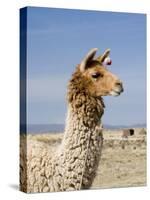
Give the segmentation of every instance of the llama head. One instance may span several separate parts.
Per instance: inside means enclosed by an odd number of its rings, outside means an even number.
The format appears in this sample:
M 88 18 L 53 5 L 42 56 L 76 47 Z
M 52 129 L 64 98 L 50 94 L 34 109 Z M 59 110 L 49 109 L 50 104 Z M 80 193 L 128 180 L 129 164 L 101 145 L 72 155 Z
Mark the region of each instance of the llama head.
M 106 66 L 111 64 L 111 61 L 109 57 L 110 51 L 108 48 L 102 55 L 101 55 L 96 58 L 94 58 L 95 55 L 98 49 L 96 48 L 92 49 L 91 49 L 81 62 L 81 63 L 79 66 L 80 71 L 87 82 L 87 88 L 89 92 L 91 95 L 96 97 L 105 96 L 109 95 L 116 96 L 120 95 L 123 91 L 123 86 L 121 80 L 115 75 L 108 70 Z

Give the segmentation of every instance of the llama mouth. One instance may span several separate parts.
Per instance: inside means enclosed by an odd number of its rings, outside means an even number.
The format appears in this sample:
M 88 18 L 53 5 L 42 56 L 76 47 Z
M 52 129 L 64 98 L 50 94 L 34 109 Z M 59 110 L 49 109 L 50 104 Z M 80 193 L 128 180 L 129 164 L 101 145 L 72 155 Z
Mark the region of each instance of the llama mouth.
M 112 96 L 118 96 L 124 91 L 123 87 L 115 87 L 109 94 Z
M 120 91 L 112 90 L 109 94 L 112 96 L 119 96 L 120 95 L 122 91 Z

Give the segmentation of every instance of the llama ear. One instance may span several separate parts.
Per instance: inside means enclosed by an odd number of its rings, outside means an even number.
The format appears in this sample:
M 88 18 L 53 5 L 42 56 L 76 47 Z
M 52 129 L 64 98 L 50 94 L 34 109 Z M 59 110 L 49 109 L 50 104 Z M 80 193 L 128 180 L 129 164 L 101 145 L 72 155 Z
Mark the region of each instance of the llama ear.
M 93 59 L 98 49 L 96 48 L 94 48 L 90 50 L 81 62 L 80 67 L 80 71 L 83 72 L 85 71 L 86 67 L 88 62 Z
M 106 60 L 105 59 L 109 58 L 110 50 L 111 49 L 106 49 L 106 50 L 103 54 L 96 58 L 96 60 L 97 60 L 101 63 L 102 63 Z

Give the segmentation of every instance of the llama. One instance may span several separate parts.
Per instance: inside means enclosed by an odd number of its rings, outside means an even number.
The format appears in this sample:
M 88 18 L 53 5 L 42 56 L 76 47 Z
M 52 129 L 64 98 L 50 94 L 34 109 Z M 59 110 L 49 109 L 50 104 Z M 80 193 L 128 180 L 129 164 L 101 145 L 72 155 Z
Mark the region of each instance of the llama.
M 68 86 L 67 96 L 68 108 L 64 136 L 60 145 L 56 149 L 52 147 L 47 143 L 43 143 L 35 140 L 27 139 L 27 154 L 21 150 L 21 166 L 20 170 L 21 176 L 20 182 L 21 190 L 29 193 L 38 192 L 48 192 L 65 191 L 85 189 L 90 188 L 96 173 L 100 158 L 103 143 L 102 128 L 102 124 L 101 119 L 104 113 L 105 106 L 102 97 L 107 95 L 116 96 L 120 95 L 123 91 L 123 87 L 122 83 L 117 76 L 108 71 L 105 65 L 111 64 L 109 57 L 110 50 L 108 49 L 100 56 L 94 58 L 98 48 L 93 48 L 89 52 L 77 67 L 70 80 Z M 27 164 L 25 163 L 27 159 Z

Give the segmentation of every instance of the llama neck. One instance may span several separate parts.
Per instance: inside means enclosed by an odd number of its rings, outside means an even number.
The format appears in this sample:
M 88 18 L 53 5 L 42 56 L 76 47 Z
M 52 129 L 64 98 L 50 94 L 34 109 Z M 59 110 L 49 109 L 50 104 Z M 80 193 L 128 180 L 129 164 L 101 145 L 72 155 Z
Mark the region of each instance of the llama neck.
M 95 97 L 90 95 L 88 89 L 89 82 L 86 78 L 81 75 L 80 71 L 77 66 L 77 69 L 73 75 L 72 78 L 69 83 L 68 88 L 67 101 L 68 99 L 68 111 L 67 115 L 65 133 L 63 141 L 63 145 L 67 144 L 67 148 L 69 145 L 70 149 L 74 144 L 78 145 L 78 142 L 82 147 L 81 143 L 82 143 L 86 145 L 82 140 L 83 137 L 87 142 L 88 136 L 88 134 L 85 134 L 91 131 L 99 124 L 102 116 L 104 112 L 104 108 L 105 106 L 102 97 L 97 98 Z M 70 142 L 72 140 L 73 144 Z
M 71 187 L 77 189 L 81 189 L 82 181 L 84 173 L 86 163 L 85 163 L 87 156 L 90 143 L 90 138 L 92 133 L 96 134 L 97 130 L 98 125 L 99 126 L 101 117 L 103 112 L 103 105 L 101 100 L 97 99 L 88 98 L 84 96 L 78 94 L 76 97 L 76 101 L 74 101 L 74 103 L 69 104 L 68 112 L 67 116 L 65 132 L 61 147 L 61 163 L 63 166 L 64 172 L 63 170 L 63 175 L 65 178 L 65 180 L 69 180 L 64 184 L 65 186 L 70 191 Z M 84 99 L 84 103 L 82 102 Z M 67 176 L 68 179 L 66 179 Z
M 85 79 L 77 68 L 76 72 L 73 74 L 72 78 L 69 83 L 67 96 L 68 102 L 68 111 L 67 115 L 65 131 L 63 140 L 59 150 L 58 161 L 59 162 L 58 166 L 62 166 L 58 170 L 61 175 L 61 179 L 59 180 L 63 186 L 62 190 L 69 190 L 73 189 L 79 190 L 84 185 L 88 185 L 91 177 L 92 180 L 92 172 L 91 168 L 95 169 L 96 155 L 99 149 L 97 151 L 96 149 L 99 145 L 99 135 L 97 132 L 97 127 L 99 130 L 100 120 L 103 114 L 104 106 L 102 98 L 96 98 L 91 96 L 88 92 L 88 86 L 89 82 Z M 89 158 L 94 158 L 93 161 L 88 162 Z M 86 173 L 89 176 L 85 176 Z M 95 149 L 94 144 L 96 147 Z

